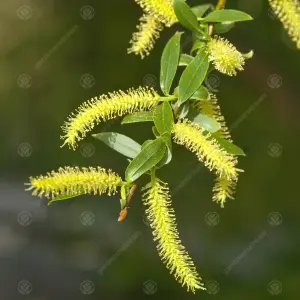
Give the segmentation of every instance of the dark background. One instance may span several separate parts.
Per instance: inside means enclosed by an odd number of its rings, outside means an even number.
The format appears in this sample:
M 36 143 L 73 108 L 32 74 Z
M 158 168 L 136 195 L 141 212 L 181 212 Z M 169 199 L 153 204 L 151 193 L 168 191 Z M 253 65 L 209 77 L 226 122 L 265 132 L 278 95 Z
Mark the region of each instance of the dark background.
M 297 299 L 300 278 L 299 265 L 299 99 L 300 55 L 270 10 L 267 1 L 251 0 L 228 1 L 227 7 L 244 10 L 256 19 L 251 22 L 240 23 L 226 36 L 243 52 L 255 49 L 255 57 L 246 64 L 245 71 L 232 78 L 214 72 L 208 80 L 210 84 L 219 90 L 220 103 L 235 142 L 245 150 L 247 157 L 240 158 L 240 166 L 246 171 L 240 178 L 235 201 L 227 201 L 225 210 L 211 201 L 212 177 L 197 161 L 195 156 L 179 146 L 174 147 L 174 158 L 171 164 L 160 171 L 160 177 L 169 183 L 181 238 L 191 255 L 207 287 L 207 292 L 187 293 L 173 278 L 158 257 L 139 194 L 134 197 L 127 219 L 119 225 L 116 221 L 120 210 L 119 197 L 81 197 L 50 206 L 24 191 L 24 184 L 29 178 L 66 165 L 90 166 L 101 165 L 123 175 L 127 162 L 125 158 L 89 137 L 81 143 L 76 152 L 60 147 L 61 126 L 70 112 L 87 99 L 100 94 L 147 84 L 158 89 L 159 59 L 164 45 L 177 27 L 165 30 L 150 57 L 142 61 L 134 55 L 127 55 L 126 49 L 142 11 L 132 0 L 107 1 L 1 0 L 0 5 L 0 162 L 1 166 L 0 237 L 0 300 L 24 299 L 37 300 L 60 299 L 142 299 L 146 298 L 201 299 Z M 152 136 L 150 124 L 120 126 L 119 120 L 109 125 L 102 125 L 93 130 L 121 131 L 141 143 Z M 199 0 L 188 4 L 206 3 Z

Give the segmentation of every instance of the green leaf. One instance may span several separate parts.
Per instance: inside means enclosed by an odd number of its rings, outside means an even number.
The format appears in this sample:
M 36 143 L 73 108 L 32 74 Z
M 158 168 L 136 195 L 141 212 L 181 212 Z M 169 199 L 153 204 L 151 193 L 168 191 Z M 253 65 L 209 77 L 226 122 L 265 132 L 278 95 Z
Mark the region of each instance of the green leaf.
M 174 0 L 173 3 L 175 13 L 179 21 L 182 25 L 188 29 L 193 30 L 199 30 L 199 24 L 197 18 L 197 17 L 193 12 L 190 7 L 186 4 L 185 0 Z
M 186 117 L 188 115 L 190 107 L 189 103 L 184 103 L 183 105 L 179 107 L 177 115 L 178 115 L 178 118 L 182 119 Z
M 130 138 L 124 135 L 118 133 L 112 132 L 103 132 L 105 133 L 93 134 L 92 136 L 97 139 L 101 140 L 103 142 L 111 148 L 127 157 L 134 158 L 135 158 L 140 151 L 142 146 Z
M 200 86 L 197 90 L 191 97 L 191 99 L 196 100 L 205 101 L 210 99 L 210 94 L 208 90 L 203 86 Z
M 160 137 L 160 135 L 156 127 L 154 125 L 152 128 L 152 131 L 155 137 L 158 137 L 156 138 Z
M 190 98 L 196 91 L 201 85 L 206 76 L 209 64 L 208 60 L 208 56 L 203 49 L 192 61 L 186 68 L 183 73 L 180 79 L 179 86 L 179 103 L 182 104 Z
M 157 139 L 152 141 L 145 146 L 141 151 L 131 162 L 126 169 L 125 174 L 126 181 L 131 182 L 135 181 L 137 179 L 152 168 L 157 165 L 164 155 L 166 150 L 166 145 L 162 138 Z
M 180 55 L 179 66 L 186 66 L 193 60 L 193 56 L 191 56 L 186 54 L 182 54 Z
M 211 4 L 201 4 L 203 5 L 198 5 L 191 8 L 191 9 L 196 16 L 197 18 L 201 18 L 208 9 L 213 8 L 213 5 Z
M 240 156 L 246 156 L 246 155 L 242 149 L 236 145 L 225 139 L 220 137 L 216 134 L 212 133 L 212 138 L 216 140 L 221 147 L 223 149 L 230 154 Z
M 224 9 L 220 10 L 216 10 L 208 14 L 202 21 L 205 22 L 234 22 L 243 21 L 252 20 L 252 17 L 249 15 L 241 11 L 228 9 Z
M 153 117 L 155 125 L 160 135 L 161 135 L 167 132 L 167 133 L 171 133 L 174 121 L 173 116 L 173 112 L 171 107 L 169 103 L 167 102 L 163 102 L 163 103 L 156 107 L 156 108 L 153 114 Z
M 147 140 L 142 144 L 142 148 L 140 149 L 142 149 L 148 145 L 148 144 L 152 142 L 152 140 Z M 154 126 L 154 128 L 155 128 L 155 127 Z
M 198 114 L 193 118 L 191 119 L 192 121 L 193 122 L 198 124 L 204 129 L 208 131 L 213 133 L 218 131 L 221 127 L 219 123 L 214 119 L 204 114 L 200 114 L 202 113 Z
M 122 121 L 121 124 L 127 124 L 131 123 L 146 122 L 153 121 L 153 112 L 151 111 L 140 111 L 142 112 L 137 112 L 130 115 L 125 116 Z
M 168 42 L 164 49 L 161 59 L 160 83 L 161 88 L 163 92 L 165 95 L 169 95 L 170 89 L 172 85 L 172 83 L 176 74 L 180 53 L 180 41 L 182 33 L 183 32 L 177 32 Z
M 199 49 L 201 49 L 205 47 L 206 46 L 206 42 L 205 42 L 201 40 L 196 40 L 193 45 L 191 51 L 190 49 L 190 53 L 192 53 Z
M 123 210 L 125 208 L 126 204 L 127 200 L 126 202 L 126 199 L 120 199 L 121 210 Z
M 221 22 L 223 23 L 219 23 L 215 24 L 213 30 L 214 34 L 223 34 L 229 32 L 235 25 L 235 23 L 233 22 Z
M 54 198 L 50 201 L 49 200 L 48 205 L 52 205 L 55 202 L 59 201 L 66 200 L 80 196 L 86 194 L 83 192 L 81 193 L 80 193 L 72 195 L 62 196 L 58 196 Z
M 157 168 L 161 168 L 163 166 L 167 164 L 169 164 L 172 159 L 172 146 L 171 133 L 167 132 L 162 135 L 161 136 L 161 137 L 164 141 L 167 147 L 167 150 L 163 158 L 159 163 L 157 166 Z

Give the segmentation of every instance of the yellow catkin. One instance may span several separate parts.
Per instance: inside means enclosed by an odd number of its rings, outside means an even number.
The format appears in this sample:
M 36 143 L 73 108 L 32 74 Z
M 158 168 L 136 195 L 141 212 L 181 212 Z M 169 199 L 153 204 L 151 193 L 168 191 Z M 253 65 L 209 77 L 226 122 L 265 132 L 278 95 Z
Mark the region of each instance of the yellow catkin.
M 235 167 L 236 163 L 235 157 L 231 155 L 222 149 L 216 141 L 212 138 L 210 133 L 206 132 L 197 124 L 191 122 L 187 120 L 183 120 L 175 124 L 173 128 L 174 140 L 177 143 L 183 145 L 191 151 L 195 153 L 200 161 L 210 170 L 215 172 L 219 176 L 224 176 L 230 180 L 236 180 L 238 171 L 242 171 Z
M 231 44 L 228 40 L 216 36 L 207 43 L 207 51 L 209 55 L 209 61 L 212 61 L 215 67 L 219 72 L 232 76 L 237 74 L 236 70 L 243 71 L 243 65 L 245 64 L 245 60 L 242 54 L 237 50 L 235 46 Z
M 170 271 L 175 277 L 178 282 L 194 293 L 198 289 L 205 289 L 197 272 L 193 262 L 187 252 L 185 248 L 181 243 L 176 226 L 176 219 L 174 214 L 174 210 L 171 206 L 171 204 L 168 185 L 157 178 L 152 178 L 152 180 L 144 189 L 145 191 L 143 195 L 143 203 L 148 207 L 146 213 L 150 223 L 150 225 L 153 230 L 154 241 L 158 241 L 157 249 L 160 257 Z
M 149 55 L 150 51 L 153 49 L 155 41 L 159 38 L 160 32 L 163 29 L 163 25 L 157 20 L 155 16 L 147 14 L 144 14 L 140 20 L 141 22 L 138 27 L 138 32 L 134 33 L 131 41 L 130 42 L 131 46 L 128 50 L 128 53 L 133 53 L 137 55 L 140 55 L 142 59 L 147 55 Z
M 147 14 L 153 15 L 157 20 L 164 24 L 168 27 L 172 26 L 173 24 L 177 22 L 177 18 L 174 11 L 173 6 L 173 0 L 135 0 L 137 4 L 139 4 Z
M 232 141 L 228 128 L 226 124 L 225 119 L 221 112 L 220 106 L 218 105 L 218 101 L 216 96 L 212 93 L 209 100 L 204 101 L 200 101 L 194 102 L 194 107 L 198 108 L 201 113 L 206 115 L 214 119 L 220 124 L 221 128 L 221 129 L 214 134 L 218 134 L 217 135 L 230 141 Z
M 84 103 L 77 109 L 76 113 L 70 115 L 67 122 L 62 127 L 64 134 L 61 138 L 65 140 L 62 146 L 67 145 L 75 149 L 78 141 L 82 140 L 88 132 L 92 130 L 96 124 L 98 124 L 102 121 L 106 121 L 114 118 L 120 116 L 134 112 L 150 109 L 159 103 L 160 96 L 152 89 L 141 87 L 137 89 L 131 89 L 126 92 L 120 91 L 94 98 Z
M 296 44 L 297 48 L 300 49 L 300 2 L 297 0 L 269 0 L 269 2 L 275 14 L 280 20 L 287 31 L 289 35 Z
M 114 194 L 119 186 L 122 185 L 122 178 L 110 170 L 106 171 L 105 169 L 99 167 L 95 168 L 91 167 L 87 168 L 69 167 L 64 168 L 59 168 L 59 170 L 48 173 L 44 176 L 34 177 L 30 177 L 30 187 L 26 190 L 33 190 L 32 194 L 40 197 L 44 196 L 50 200 L 56 197 L 72 196 L 86 194 L 100 195 L 106 193 L 109 195 Z
M 213 189 L 213 201 L 214 201 L 220 204 L 223 209 L 227 198 L 232 199 L 234 199 L 233 195 L 234 195 L 237 183 L 236 180 L 230 180 L 224 176 L 220 176 L 222 177 L 218 177 L 215 179 L 215 183 Z

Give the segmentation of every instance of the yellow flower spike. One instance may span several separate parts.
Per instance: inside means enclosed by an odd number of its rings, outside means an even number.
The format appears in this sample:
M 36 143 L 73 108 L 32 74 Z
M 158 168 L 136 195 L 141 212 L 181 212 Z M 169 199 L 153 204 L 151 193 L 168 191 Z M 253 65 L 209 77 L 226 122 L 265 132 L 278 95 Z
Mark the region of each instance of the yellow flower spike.
M 140 55 L 142 59 L 147 55 L 149 55 L 150 51 L 152 50 L 154 46 L 155 40 L 159 38 L 160 32 L 163 28 L 163 25 L 157 20 L 155 16 L 147 14 L 144 14 L 140 20 L 141 22 L 138 27 L 138 32 L 134 33 L 131 41 L 130 42 L 131 46 L 128 50 L 128 53 L 133 53 L 137 55 Z
M 245 59 L 242 54 L 237 50 L 235 46 L 231 44 L 228 40 L 216 36 L 207 43 L 207 51 L 209 55 L 209 61 L 212 61 L 215 67 L 219 72 L 232 76 L 237 74 L 236 70 L 242 71 L 245 63 Z
M 216 134 L 223 138 L 228 140 L 232 142 L 230 134 L 223 115 L 222 115 L 220 107 L 218 104 L 218 101 L 216 95 L 212 94 L 211 94 L 209 100 L 204 101 L 200 101 L 194 102 L 194 107 L 198 108 L 201 113 L 206 115 L 214 119 L 220 124 L 221 128 Z
M 135 0 L 137 4 L 139 4 L 146 13 L 151 15 L 153 16 L 159 21 L 169 27 L 171 26 L 178 21 L 173 8 L 173 0 Z
M 65 135 L 60 138 L 65 139 L 63 146 L 67 144 L 74 149 L 76 148 L 77 142 L 83 139 L 89 131 L 93 129 L 95 125 L 100 123 L 102 121 L 106 121 L 114 118 L 120 116 L 134 112 L 150 109 L 159 103 L 160 96 L 152 89 L 141 87 L 137 89 L 131 89 L 126 92 L 120 91 L 94 98 L 84 103 L 77 109 L 76 114 L 72 113 L 62 128 Z
M 28 190 L 33 190 L 32 194 L 40 197 L 44 196 L 50 200 L 56 197 L 60 196 L 64 197 L 85 194 L 102 195 L 100 194 L 106 193 L 109 195 L 115 194 L 117 187 L 122 185 L 122 178 L 110 170 L 106 171 L 105 169 L 99 167 L 95 168 L 89 167 L 91 168 L 66 167 L 64 168 L 60 168 L 57 172 L 53 171 L 43 176 L 35 177 L 31 177 Z
M 216 178 L 214 187 L 213 188 L 213 193 L 214 193 L 213 197 L 213 201 L 220 203 L 220 204 L 223 209 L 227 198 L 232 199 L 234 199 L 233 195 L 235 191 L 236 185 L 236 180 L 230 180 L 223 176 Z
M 284 27 L 287 31 L 289 35 L 296 44 L 297 48 L 300 49 L 300 2 L 297 0 L 269 0 L 270 5 L 274 11 L 275 15 L 279 18 L 282 23 Z
M 230 180 L 236 180 L 238 171 L 243 171 L 235 168 L 236 162 L 235 157 L 227 153 L 227 152 L 220 148 L 219 144 L 212 138 L 210 133 L 206 132 L 197 124 L 191 122 L 187 120 L 183 120 L 183 121 L 176 123 L 173 128 L 174 140 L 177 143 L 183 145 L 191 151 L 196 153 L 199 160 L 211 171 L 215 171 L 218 176 L 223 176 Z
M 185 248 L 181 243 L 176 226 L 176 220 L 173 207 L 171 209 L 171 204 L 168 185 L 157 178 L 152 176 L 152 181 L 144 188 L 143 203 L 148 207 L 146 211 L 147 216 L 150 222 L 150 225 L 153 230 L 154 241 L 158 241 L 157 249 L 160 257 L 170 271 L 171 274 L 174 273 L 175 279 L 183 286 L 187 285 L 187 290 L 190 290 L 194 293 L 196 289 L 206 290 L 201 282 L 201 278 L 198 274 L 194 265 Z

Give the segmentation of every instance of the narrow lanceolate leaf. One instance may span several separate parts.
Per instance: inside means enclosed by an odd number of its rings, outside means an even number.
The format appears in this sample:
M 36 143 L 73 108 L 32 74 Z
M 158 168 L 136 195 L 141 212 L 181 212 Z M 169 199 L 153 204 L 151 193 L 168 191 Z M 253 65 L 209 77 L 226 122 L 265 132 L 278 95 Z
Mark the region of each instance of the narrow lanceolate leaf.
M 124 135 L 118 133 L 112 132 L 103 132 L 105 133 L 100 133 L 92 135 L 95 138 L 105 143 L 105 144 L 111 148 L 127 157 L 131 158 L 135 158 L 138 153 L 139 153 L 141 149 L 141 145 L 136 142 L 130 138 Z
M 213 139 L 219 144 L 220 148 L 224 150 L 228 153 L 232 155 L 241 156 L 246 156 L 246 155 L 242 149 L 236 145 L 225 139 L 213 133 L 212 135 L 211 133 L 211 138 Z
M 81 193 L 70 195 L 59 196 L 54 198 L 50 201 L 49 200 L 48 205 L 52 205 L 54 202 L 66 200 L 71 199 L 82 195 L 84 194 L 83 192 Z
M 153 112 L 151 111 L 140 111 L 142 112 L 137 112 L 130 115 L 124 117 L 121 123 L 122 124 L 136 123 L 141 122 L 149 122 L 153 121 Z
M 221 22 L 223 23 L 218 23 L 214 25 L 213 32 L 215 34 L 223 34 L 229 32 L 235 25 L 235 23 L 233 22 Z
M 201 18 L 208 9 L 213 8 L 213 5 L 211 4 L 201 4 L 203 5 L 198 5 L 194 7 L 191 8 L 193 12 L 196 16 L 197 18 Z
M 173 118 L 173 114 L 172 109 L 169 103 L 164 101 L 161 105 L 157 106 L 155 110 L 154 109 L 153 117 L 155 125 L 161 136 L 165 133 L 171 134 L 172 129 L 174 121 Z
M 205 101 L 209 99 L 210 97 L 209 91 L 203 86 L 200 86 L 196 91 L 191 97 L 191 99 L 196 100 Z
M 191 56 L 186 54 L 182 54 L 180 55 L 179 66 L 186 66 L 193 60 L 193 56 Z
M 201 51 L 192 61 L 187 67 L 184 71 L 180 79 L 179 86 L 179 103 L 181 104 L 188 100 L 196 91 L 200 87 L 206 76 L 209 64 L 208 59 L 208 55 L 205 51 Z
M 198 22 L 197 17 L 191 9 L 186 3 L 185 0 L 174 0 L 173 5 L 174 3 L 174 10 L 177 17 L 179 21 L 182 25 L 188 29 L 193 30 L 198 30 L 199 28 L 199 24 Z
M 172 85 L 172 83 L 176 74 L 180 53 L 180 41 L 182 33 L 183 32 L 177 32 L 169 41 L 165 47 L 165 48 L 162 55 L 161 62 L 160 85 L 162 90 L 165 95 L 169 95 L 170 89 Z
M 202 114 L 200 113 L 192 119 L 191 120 L 192 122 L 197 124 L 201 126 L 200 127 L 208 131 L 213 133 L 218 131 L 221 127 L 219 123 L 214 119 L 204 114 Z
M 147 144 L 135 158 L 131 162 L 125 171 L 125 175 L 126 181 L 130 182 L 134 181 L 158 164 L 163 157 L 165 153 L 166 147 L 165 142 L 160 138 L 152 141 Z
M 225 9 L 221 10 L 216 10 L 208 14 L 202 21 L 205 22 L 227 22 L 229 21 L 231 22 L 246 21 L 254 19 L 249 15 L 241 11 L 228 9 Z

